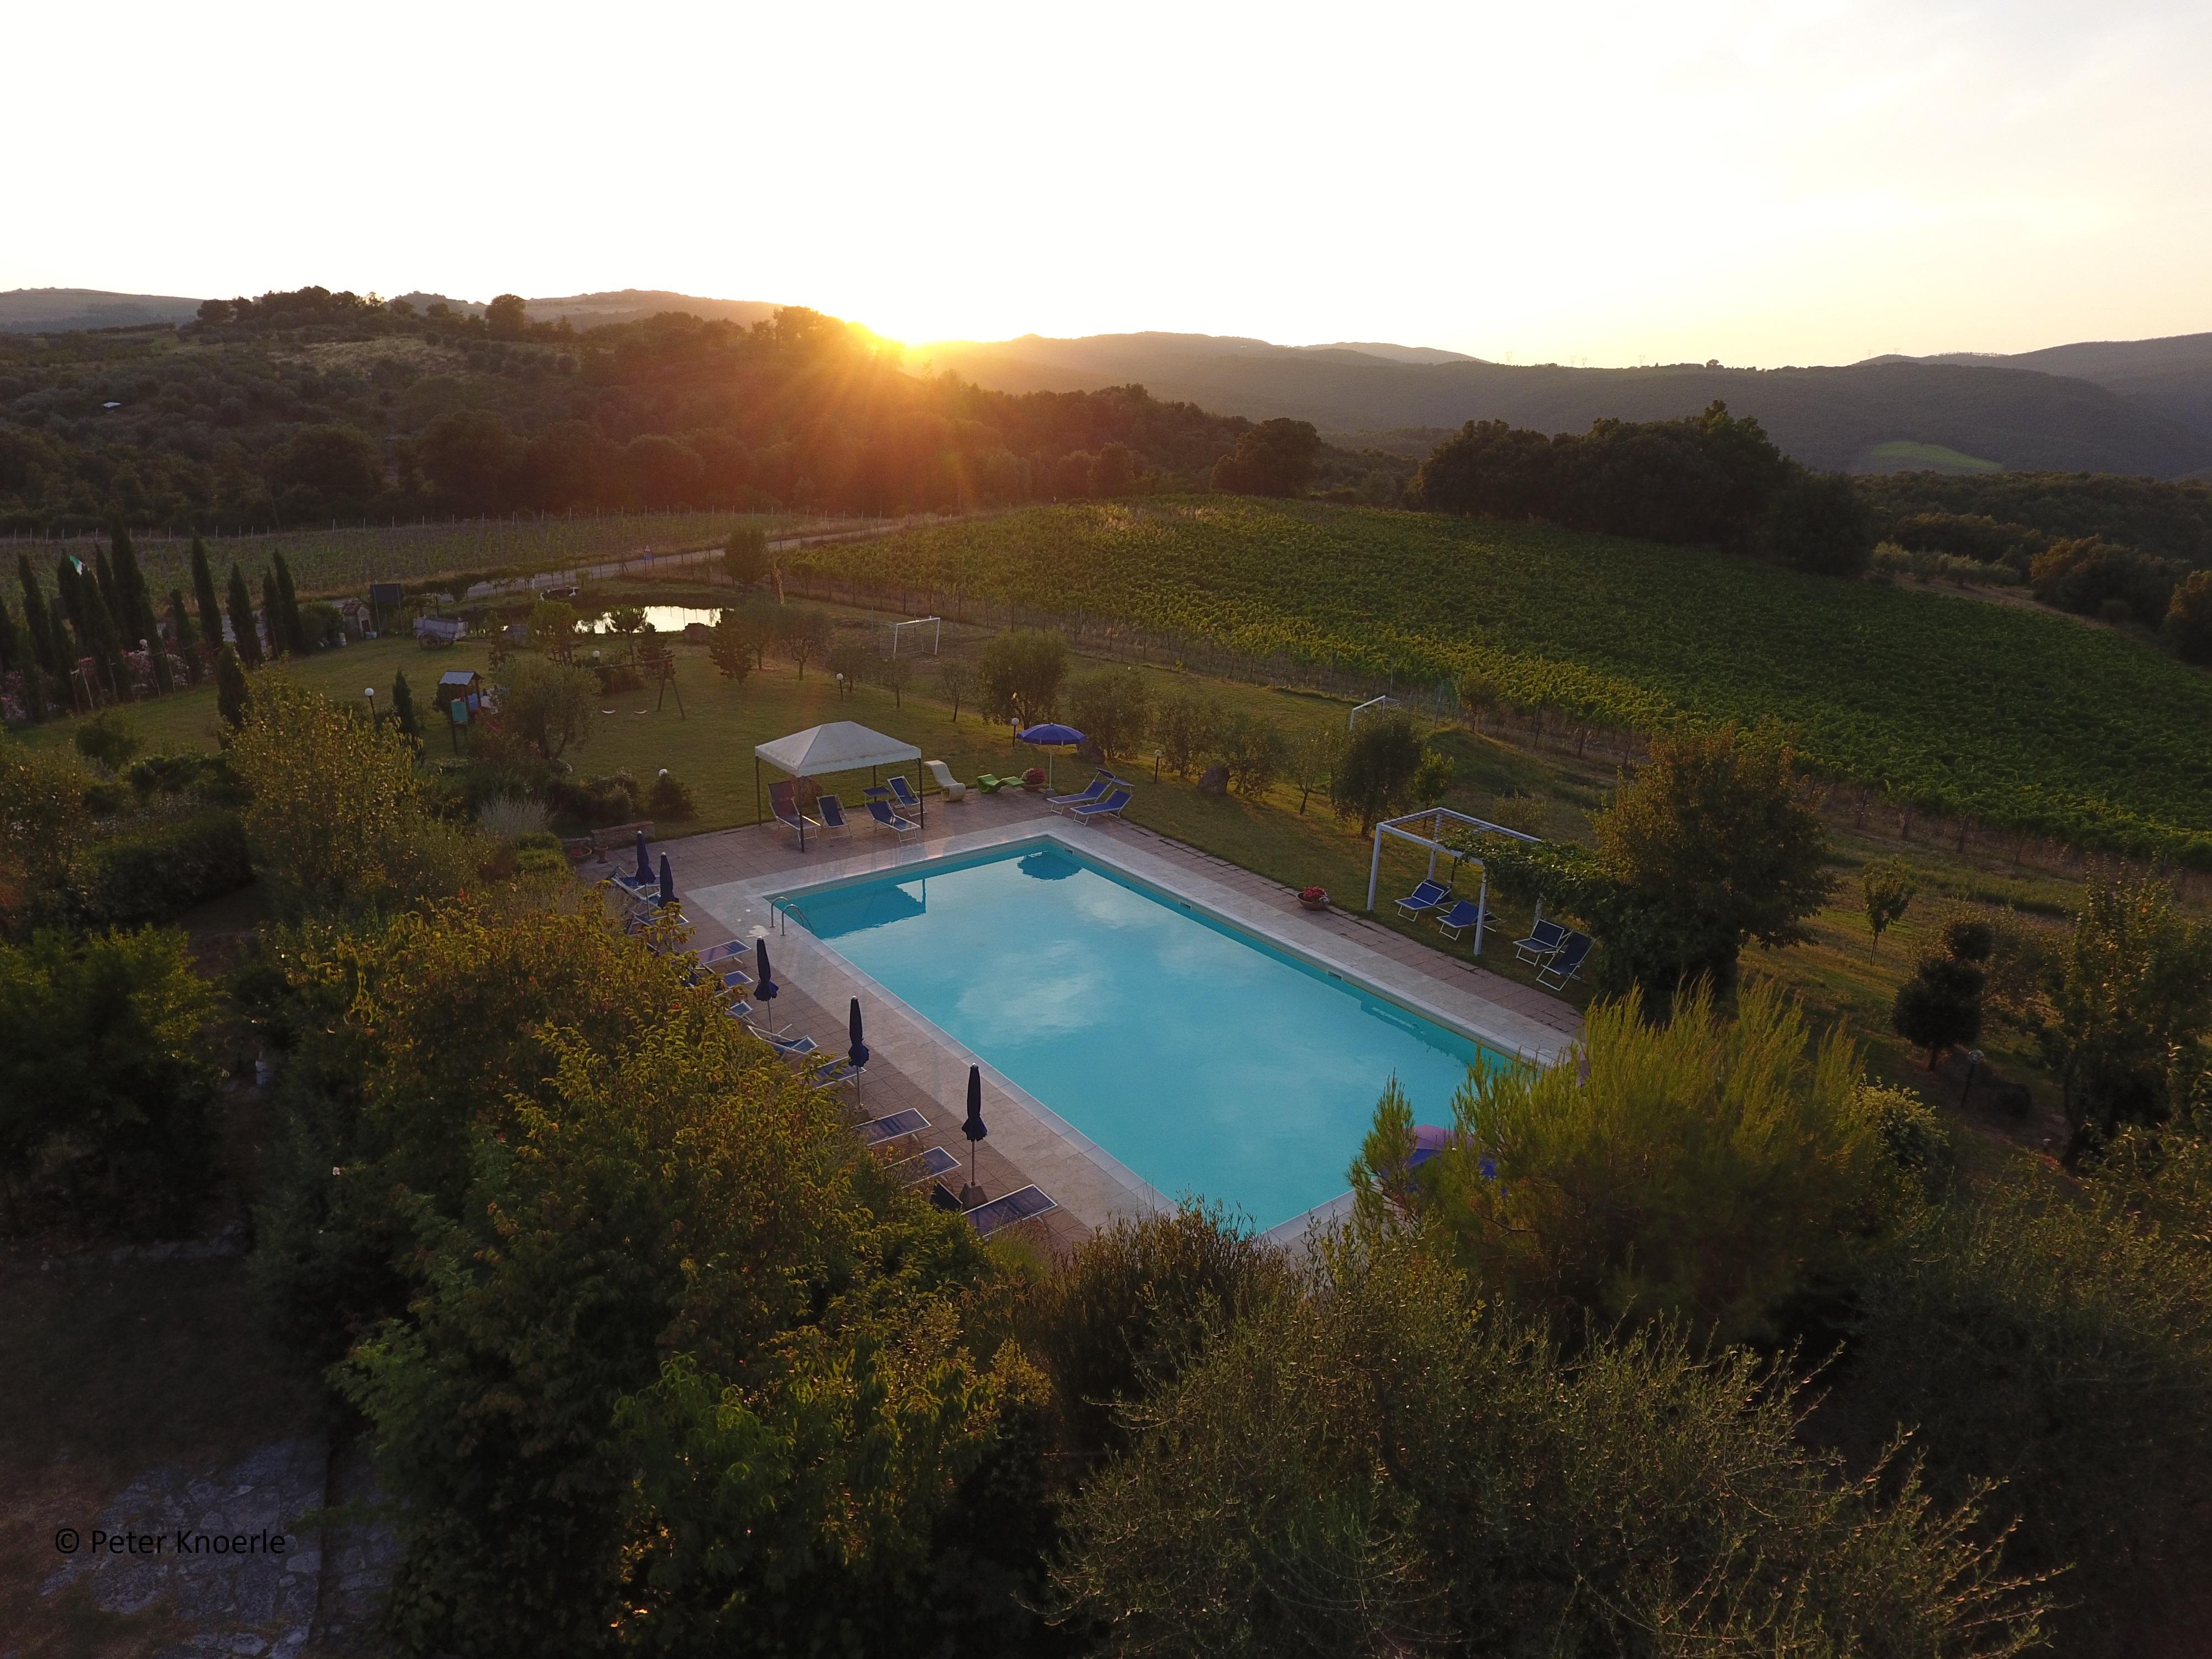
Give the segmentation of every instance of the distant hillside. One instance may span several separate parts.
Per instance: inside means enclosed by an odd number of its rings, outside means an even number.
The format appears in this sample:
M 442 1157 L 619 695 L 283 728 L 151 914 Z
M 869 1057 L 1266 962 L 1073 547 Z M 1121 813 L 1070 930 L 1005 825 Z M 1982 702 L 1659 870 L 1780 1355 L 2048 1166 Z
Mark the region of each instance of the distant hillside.
M 1371 348 L 1298 349 L 1243 338 L 1136 333 L 1062 340 L 1031 336 L 998 343 L 948 343 L 916 349 L 913 359 L 1008 392 L 1085 390 L 1134 381 L 1158 395 L 1257 419 L 1292 416 L 1337 434 L 1456 426 L 1467 420 L 1495 418 L 1547 431 L 1580 431 L 1604 416 L 1640 420 L 1688 415 L 1720 398 L 1734 411 L 1757 416 L 1787 453 L 1815 467 L 1864 471 L 1893 470 L 1901 444 L 1955 452 L 1968 463 L 1993 463 L 2008 469 L 2179 477 L 2212 465 L 2212 436 L 2088 381 L 2048 374 L 1932 363 L 1894 362 L 1765 371 L 1684 365 L 1632 370 L 1510 366 L 1468 359 L 1437 362 L 1392 361 Z
M 2079 343 L 2015 355 L 1948 354 L 1917 359 L 1890 357 L 1877 362 L 1911 362 L 2034 371 L 2084 380 L 2104 387 L 2208 436 L 2212 436 L 2212 332 L 2138 341 Z
M 18 289 L 0 293 L 0 332 L 58 332 L 141 325 L 184 322 L 192 318 L 202 301 L 197 298 L 112 293 L 88 289 Z
M 665 312 L 685 313 L 708 320 L 726 320 L 746 325 L 771 318 L 781 307 L 775 302 L 712 299 L 668 291 L 629 289 L 556 297 L 529 298 L 526 302 L 532 321 L 551 323 L 565 319 L 577 330 L 634 321 Z M 431 302 L 444 302 L 459 314 L 473 317 L 483 313 L 485 301 L 457 300 L 440 294 L 418 291 L 398 296 L 422 310 Z

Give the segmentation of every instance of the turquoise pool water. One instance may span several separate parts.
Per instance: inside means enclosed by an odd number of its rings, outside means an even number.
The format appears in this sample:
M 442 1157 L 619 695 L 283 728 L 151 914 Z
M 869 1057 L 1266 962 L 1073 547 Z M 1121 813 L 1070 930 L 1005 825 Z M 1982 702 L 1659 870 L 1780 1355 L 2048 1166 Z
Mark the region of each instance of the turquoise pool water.
M 1262 1230 L 1340 1195 L 1377 1098 L 1393 1072 L 1410 1095 L 1417 1121 L 1449 1122 L 1449 1101 L 1471 1066 L 1497 1063 L 1480 1045 L 1045 840 L 784 896 L 794 918 L 909 1006 L 989 1062 L 1151 1184 L 1173 1197 L 1192 1193 L 1242 1211 Z

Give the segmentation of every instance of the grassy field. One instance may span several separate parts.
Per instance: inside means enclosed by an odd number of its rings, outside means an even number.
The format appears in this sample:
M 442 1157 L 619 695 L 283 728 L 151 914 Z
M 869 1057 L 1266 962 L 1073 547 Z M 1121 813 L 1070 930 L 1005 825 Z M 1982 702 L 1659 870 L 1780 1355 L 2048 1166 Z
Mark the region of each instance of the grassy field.
M 1206 637 L 1244 653 L 1355 665 L 1425 688 L 1475 670 L 1492 674 L 1506 696 L 1646 731 L 1679 715 L 1783 721 L 1813 764 L 1920 807 L 2125 851 L 2180 852 L 2212 862 L 2212 678 L 2140 645 L 2051 616 L 1901 586 L 1817 578 L 1741 558 L 1552 530 L 1404 513 L 1211 497 L 1141 505 L 1097 504 L 1036 509 L 811 551 L 803 562 L 834 579 L 918 585 Z
M 1951 473 L 1976 474 L 2004 471 L 2004 464 L 1966 454 L 1941 445 L 1896 440 L 1872 446 L 1862 459 L 1863 469 L 1882 472 L 1926 470 Z

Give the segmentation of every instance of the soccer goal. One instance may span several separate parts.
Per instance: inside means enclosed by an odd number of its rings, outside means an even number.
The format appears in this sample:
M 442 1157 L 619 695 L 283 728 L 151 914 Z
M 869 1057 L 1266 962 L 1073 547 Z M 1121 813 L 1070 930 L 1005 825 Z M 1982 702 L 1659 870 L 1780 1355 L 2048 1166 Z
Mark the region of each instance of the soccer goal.
M 890 625 L 890 647 L 887 654 L 894 658 L 900 654 L 902 638 L 906 629 L 930 629 L 926 655 L 938 655 L 941 636 L 941 617 L 932 616 L 895 623 Z M 908 648 L 909 655 L 925 654 L 921 643 L 922 636 L 917 633 Z

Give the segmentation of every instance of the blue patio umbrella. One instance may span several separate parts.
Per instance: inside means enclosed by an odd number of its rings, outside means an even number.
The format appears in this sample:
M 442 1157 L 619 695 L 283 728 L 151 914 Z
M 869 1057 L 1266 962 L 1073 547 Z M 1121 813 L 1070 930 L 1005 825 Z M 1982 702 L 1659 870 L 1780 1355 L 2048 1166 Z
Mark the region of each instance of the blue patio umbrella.
M 1018 742 L 1046 750 L 1048 760 L 1048 786 L 1050 781 L 1051 755 L 1060 750 L 1076 748 L 1085 741 L 1085 734 L 1068 726 L 1054 723 L 1045 723 L 1033 726 L 1017 733 Z
M 646 834 L 641 830 L 635 833 L 636 881 L 641 886 L 651 884 L 653 879 L 653 873 L 648 857 Z
M 870 1051 L 863 1041 L 863 1023 L 860 1005 L 856 996 L 849 1000 L 848 1030 L 849 1042 L 848 1057 L 851 1066 L 856 1070 L 866 1066 L 870 1059 Z
M 971 1143 L 971 1159 L 970 1193 L 978 1191 L 975 1175 L 975 1152 L 977 1145 L 988 1133 L 981 1115 L 981 1087 L 979 1066 L 971 1063 L 967 1088 L 967 1115 L 961 1131 Z M 963 1193 L 963 1201 L 967 1201 L 969 1194 Z
M 772 980 L 769 957 L 764 938 L 756 938 L 756 987 L 752 994 L 755 999 L 763 1001 L 772 1000 L 779 993 L 779 989 Z
M 669 856 L 665 853 L 660 856 L 659 879 L 659 904 L 665 908 L 673 908 L 678 902 L 672 875 L 672 868 Z

